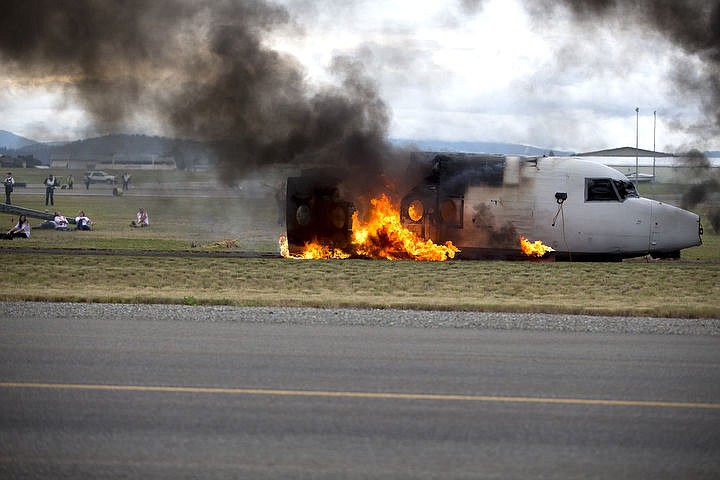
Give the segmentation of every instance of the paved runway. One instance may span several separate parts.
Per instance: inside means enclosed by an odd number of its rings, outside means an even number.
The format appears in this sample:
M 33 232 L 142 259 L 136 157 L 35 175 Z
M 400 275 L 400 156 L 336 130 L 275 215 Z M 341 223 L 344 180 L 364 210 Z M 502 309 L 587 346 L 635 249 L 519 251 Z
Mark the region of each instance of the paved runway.
M 313 324 L 291 318 L 293 311 L 273 313 L 289 317 L 269 324 L 254 318 L 253 309 L 243 309 L 221 319 L 205 317 L 201 308 L 160 317 L 140 307 L 99 309 L 92 315 L 44 315 L 36 309 L 6 309 L 0 323 L 0 477 L 46 478 L 516 478 L 717 478 L 720 473 L 720 348 L 719 336 L 571 332 L 516 329 L 391 327 L 393 311 L 358 311 L 358 316 L 378 316 L 377 324 L 357 324 L 349 311 L 341 312 L 347 322 Z

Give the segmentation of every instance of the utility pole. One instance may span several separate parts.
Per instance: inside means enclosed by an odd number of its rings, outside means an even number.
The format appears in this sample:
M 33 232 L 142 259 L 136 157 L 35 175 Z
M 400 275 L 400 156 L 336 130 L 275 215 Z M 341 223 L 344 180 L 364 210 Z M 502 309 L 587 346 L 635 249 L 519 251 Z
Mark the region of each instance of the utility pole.
M 654 117 L 653 136 L 653 166 L 652 179 L 654 183 L 656 179 L 655 175 L 656 175 L 655 163 L 656 165 L 655 151 L 656 153 L 656 111 L 653 112 Z
M 638 153 L 639 143 L 639 107 L 636 107 L 636 153 L 635 176 L 635 187 L 638 191 L 639 183 Z

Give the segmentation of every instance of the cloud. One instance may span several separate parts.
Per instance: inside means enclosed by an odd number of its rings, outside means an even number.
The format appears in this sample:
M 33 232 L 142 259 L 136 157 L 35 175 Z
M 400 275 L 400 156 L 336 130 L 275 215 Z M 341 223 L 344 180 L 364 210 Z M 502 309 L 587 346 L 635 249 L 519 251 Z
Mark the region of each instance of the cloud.
M 382 138 L 393 136 L 517 142 L 573 150 L 586 150 L 627 144 L 626 132 L 634 132 L 634 107 L 641 107 L 641 123 L 656 110 L 664 144 L 720 148 L 718 4 L 699 0 L 622 2 L 613 0 L 537 1 L 505 0 L 418 2 L 408 0 L 328 2 L 283 0 L 280 5 L 258 1 L 130 0 L 120 3 L 103 0 L 8 0 L 0 23 L 0 56 L 4 79 L 24 79 L 24 92 L 61 95 L 66 108 L 83 114 L 95 132 L 152 130 L 159 133 L 214 141 L 229 158 L 229 170 L 233 175 L 271 159 L 345 157 L 359 138 L 365 138 L 377 156 L 392 156 Z M 47 99 L 46 107 L 60 115 L 57 103 Z M 40 85 L 31 82 L 45 78 L 65 79 Z M 24 123 L 43 121 L 37 116 Z
M 694 142 L 705 143 L 709 138 L 717 141 L 720 134 L 720 3 L 701 0 L 640 0 L 633 2 L 613 0 L 574 0 L 560 1 L 543 0 L 539 2 L 526 2 L 538 25 L 546 25 L 558 22 L 568 24 L 573 34 L 564 41 L 558 43 L 560 53 L 554 57 L 556 70 L 578 64 L 588 66 L 598 60 L 603 60 L 608 37 L 615 42 L 614 65 L 605 64 L 614 74 L 622 77 L 643 74 L 644 78 L 630 84 L 651 89 L 659 84 L 667 95 L 663 106 L 667 109 L 685 109 L 688 102 L 701 105 L 704 120 L 681 120 L 678 115 L 673 123 L 674 129 L 692 136 Z M 587 46 L 598 40 L 603 43 L 599 49 L 597 45 Z M 704 132 L 697 132 L 701 124 L 705 125 Z M 662 73 L 661 80 L 656 73 Z

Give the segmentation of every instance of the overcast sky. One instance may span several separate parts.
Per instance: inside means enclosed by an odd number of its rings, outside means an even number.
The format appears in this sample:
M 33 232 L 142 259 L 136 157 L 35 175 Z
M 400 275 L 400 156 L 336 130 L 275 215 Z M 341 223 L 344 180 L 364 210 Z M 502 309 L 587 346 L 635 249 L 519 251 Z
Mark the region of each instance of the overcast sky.
M 338 54 L 359 60 L 389 110 L 389 137 L 422 140 L 483 141 L 518 143 L 561 150 L 582 151 L 636 145 L 636 108 L 639 108 L 639 147 L 653 149 L 653 111 L 657 111 L 656 150 L 676 151 L 692 147 L 706 150 L 720 150 L 717 99 L 704 90 L 718 90 L 718 66 L 705 58 L 703 49 L 693 52 L 674 42 L 675 38 L 621 11 L 606 13 L 600 18 L 580 21 L 576 15 L 561 6 L 550 11 L 546 5 L 564 2 L 505 0 L 461 0 L 429 1 L 407 0 L 317 2 L 308 0 L 283 0 L 291 21 L 263 36 L 265 44 L 297 59 L 310 84 L 320 87 L 337 81 L 328 68 Z M 0 128 L 40 141 L 71 140 L 108 132 L 106 126 L 98 130 L 73 93 L 71 76 L 37 76 L 0 65 Z M 137 115 L 118 130 L 127 133 L 172 134 L 159 120 Z M 693 78 L 679 80 L 679 66 Z

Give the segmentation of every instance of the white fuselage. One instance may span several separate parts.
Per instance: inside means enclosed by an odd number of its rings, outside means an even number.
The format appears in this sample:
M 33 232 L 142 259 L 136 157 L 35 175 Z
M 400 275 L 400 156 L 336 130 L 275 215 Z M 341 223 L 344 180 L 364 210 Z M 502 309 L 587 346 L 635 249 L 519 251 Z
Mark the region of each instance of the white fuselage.
M 468 177 L 464 190 L 453 179 L 451 191 L 444 187 L 443 180 L 437 181 L 435 199 L 426 193 L 413 195 L 422 198 L 427 213 L 421 221 L 407 222 L 419 234 L 440 242 L 451 240 L 468 257 L 482 257 L 484 253 L 519 249 L 519 235 L 533 241 L 539 240 L 554 249 L 558 258 L 617 259 L 651 254 L 657 256 L 678 256 L 681 249 L 701 245 L 699 215 L 667 204 L 638 196 L 628 178 L 611 167 L 579 159 L 544 157 L 535 159 L 504 157 L 501 182 L 497 177 L 489 183 L 477 175 Z M 457 176 L 458 166 L 452 173 Z M 424 187 L 424 192 L 433 190 Z
M 700 245 L 700 220 L 698 215 L 667 204 L 636 196 L 629 195 L 623 198 L 615 188 L 616 199 L 612 193 L 599 199 L 589 198 L 589 179 L 609 179 L 624 183 L 629 181 L 622 173 L 610 167 L 587 161 L 571 159 L 543 158 L 539 160 L 535 176 L 534 209 L 532 230 L 528 232 L 560 252 L 571 254 L 605 254 L 622 257 L 630 257 L 648 254 L 669 254 L 690 247 Z M 555 192 L 567 192 L 567 199 L 560 205 L 555 197 Z

